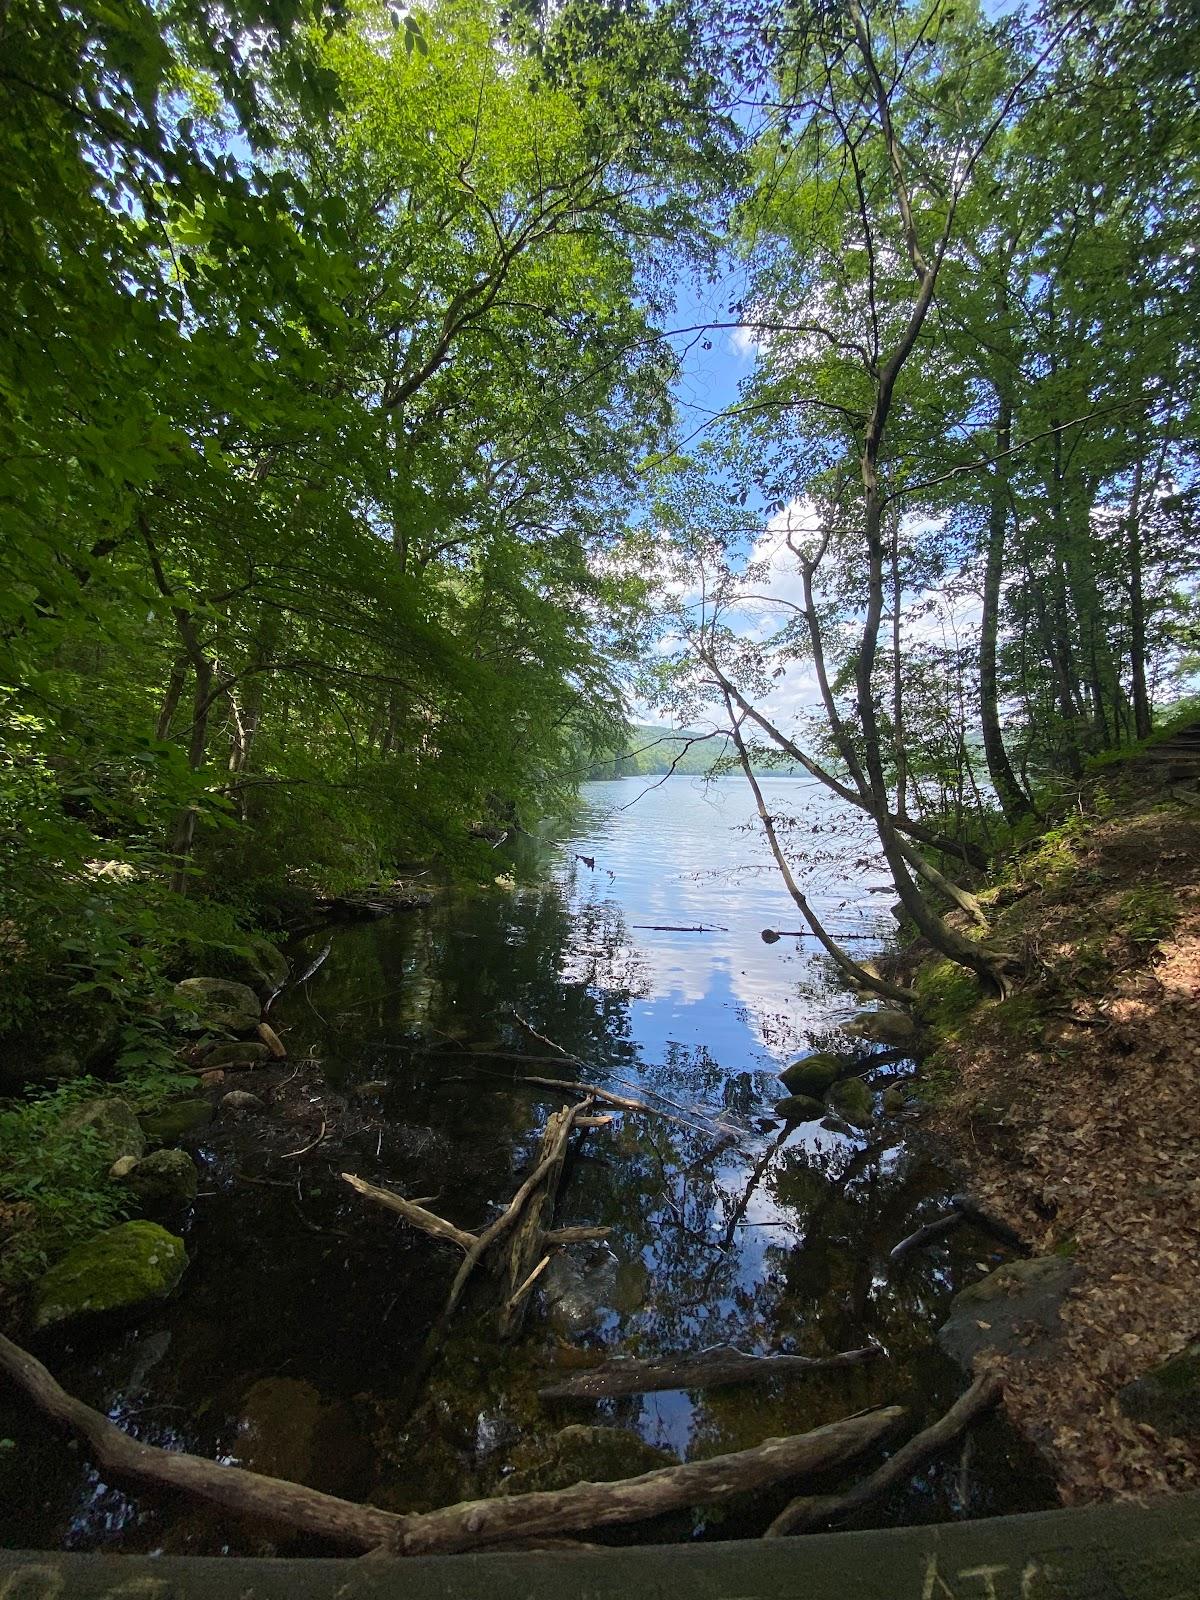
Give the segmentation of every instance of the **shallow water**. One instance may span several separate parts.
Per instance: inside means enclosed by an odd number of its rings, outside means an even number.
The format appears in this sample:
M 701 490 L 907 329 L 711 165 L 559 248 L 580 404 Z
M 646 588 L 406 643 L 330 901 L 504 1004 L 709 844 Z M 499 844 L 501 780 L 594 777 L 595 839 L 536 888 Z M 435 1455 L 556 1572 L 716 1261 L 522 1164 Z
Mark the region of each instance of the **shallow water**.
M 911 1405 L 916 1420 L 943 1410 L 963 1385 L 932 1339 L 952 1294 L 1000 1259 L 994 1243 L 968 1229 L 891 1267 L 888 1249 L 936 1211 L 948 1183 L 892 1118 L 863 1133 L 777 1123 L 778 1070 L 858 1008 L 808 938 L 763 943 L 762 928 L 795 928 L 797 914 L 767 860 L 744 785 L 676 778 L 588 785 L 574 820 L 494 851 L 496 882 L 475 892 L 438 892 L 431 909 L 310 935 L 292 951 L 297 972 L 331 939 L 329 959 L 271 1012 L 300 1068 L 262 1117 L 206 1129 L 191 1145 L 205 1172 L 187 1234 L 191 1265 L 177 1298 L 127 1331 L 48 1341 L 40 1352 L 62 1382 L 141 1437 L 407 1510 L 489 1492 L 536 1457 L 538 1443 L 569 1422 L 615 1423 L 684 1459 L 747 1446 L 885 1401 Z M 479 1228 L 519 1185 L 546 1114 L 572 1096 L 514 1081 L 520 1071 L 593 1082 L 655 1100 L 679 1121 L 628 1114 L 585 1140 L 568 1164 L 558 1222 L 611 1226 L 607 1245 L 572 1247 L 534 1294 L 523 1340 L 502 1350 L 491 1332 L 486 1279 L 458 1318 L 433 1370 L 417 1383 L 417 1359 L 460 1256 L 356 1198 L 337 1177 L 344 1170 L 418 1198 L 465 1228 Z M 110 1487 L 20 1406 L 0 1412 L 0 1541 L 11 1545 L 214 1553 L 303 1548 L 162 1497 Z M 880 1342 L 888 1358 L 854 1370 L 775 1383 L 573 1406 L 538 1402 L 535 1386 L 607 1349 L 644 1355 L 697 1350 L 728 1339 L 744 1350 L 819 1354 Z M 855 824 L 794 779 L 765 783 L 772 811 L 798 818 L 788 831 L 823 915 L 865 956 L 891 919 Z M 1048 1484 L 999 1422 L 988 1423 L 967 1454 L 937 1464 L 863 1520 L 894 1523 L 1035 1508 L 1052 1503 Z M 626 1537 L 755 1534 L 787 1498 L 785 1490 L 718 1514 Z

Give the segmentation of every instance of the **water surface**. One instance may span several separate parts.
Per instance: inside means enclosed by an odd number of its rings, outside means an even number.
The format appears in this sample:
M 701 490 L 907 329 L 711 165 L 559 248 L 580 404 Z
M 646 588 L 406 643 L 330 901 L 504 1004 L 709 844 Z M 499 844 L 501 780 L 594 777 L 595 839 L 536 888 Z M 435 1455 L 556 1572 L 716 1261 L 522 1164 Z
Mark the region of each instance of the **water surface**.
M 493 880 L 474 890 L 438 891 L 429 910 L 309 934 L 292 952 L 299 972 L 328 941 L 329 958 L 271 1012 L 296 1064 L 270 1081 L 270 1110 L 241 1124 L 220 1120 L 194 1140 L 203 1189 L 186 1229 L 191 1264 L 178 1297 L 125 1333 L 57 1339 L 40 1352 L 67 1386 L 147 1441 L 238 1462 L 399 1509 L 421 1509 L 496 1489 L 567 1422 L 618 1424 L 679 1458 L 713 1455 L 888 1401 L 911 1405 L 915 1422 L 945 1409 L 963 1385 L 932 1339 L 953 1293 L 998 1260 L 993 1243 L 967 1230 L 892 1267 L 888 1250 L 937 1210 L 949 1182 L 913 1145 L 904 1120 L 882 1118 L 867 1132 L 812 1124 L 790 1129 L 773 1116 L 781 1069 L 859 1007 L 808 938 L 763 943 L 762 929 L 796 929 L 798 916 L 769 861 L 744 784 L 679 778 L 588 784 L 576 817 L 495 849 Z M 574 1095 L 520 1081 L 528 1073 L 596 1083 L 653 1100 L 677 1120 L 628 1114 L 581 1143 L 569 1162 L 558 1221 L 610 1227 L 606 1245 L 573 1247 L 547 1274 L 517 1346 L 498 1347 L 486 1279 L 456 1321 L 432 1371 L 417 1383 L 419 1356 L 457 1265 L 458 1252 L 363 1204 L 338 1179 L 346 1169 L 426 1203 L 464 1228 L 480 1228 L 521 1182 L 546 1115 Z M 15 1444 L 0 1454 L 0 1534 L 9 1545 L 212 1553 L 300 1548 L 157 1496 L 113 1487 L 17 1407 L 0 1422 Z M 607 1351 L 650 1355 L 699 1350 L 723 1340 L 749 1351 L 819 1355 L 878 1341 L 888 1357 L 862 1368 L 773 1384 L 570 1406 L 538 1402 L 536 1386 Z M 859 825 L 799 780 L 775 778 L 763 788 L 821 914 L 865 956 L 890 930 L 889 898 Z M 941 1462 L 861 1520 L 884 1524 L 1034 1508 L 1051 1502 L 1047 1484 L 999 1423 L 988 1424 L 967 1456 Z M 686 1524 L 617 1538 L 755 1535 L 788 1496 L 785 1491 Z

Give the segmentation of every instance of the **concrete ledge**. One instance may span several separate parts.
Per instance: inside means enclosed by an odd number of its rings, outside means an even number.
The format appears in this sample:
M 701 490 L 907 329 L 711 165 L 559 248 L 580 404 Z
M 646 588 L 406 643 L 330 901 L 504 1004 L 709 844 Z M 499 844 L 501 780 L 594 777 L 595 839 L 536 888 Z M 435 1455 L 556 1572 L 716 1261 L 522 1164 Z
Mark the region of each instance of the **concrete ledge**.
M 1200 1498 L 1199 1494 L 1164 1499 L 1147 1506 L 1119 1505 L 924 1527 L 687 1546 L 626 1548 L 600 1554 L 504 1554 L 411 1559 L 407 1561 L 139 1557 L 0 1551 L 0 1600 L 348 1600 L 1197 1600 L 1200 1595 Z

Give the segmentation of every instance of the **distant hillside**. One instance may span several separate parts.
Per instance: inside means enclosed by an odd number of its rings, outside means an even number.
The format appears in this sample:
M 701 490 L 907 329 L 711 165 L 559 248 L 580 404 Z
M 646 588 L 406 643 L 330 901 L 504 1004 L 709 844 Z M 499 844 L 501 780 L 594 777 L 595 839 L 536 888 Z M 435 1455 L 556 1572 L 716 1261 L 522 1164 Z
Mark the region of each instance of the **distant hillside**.
M 596 762 L 588 774 L 589 779 L 600 780 L 632 776 L 653 776 L 673 772 L 685 775 L 706 775 L 725 757 L 732 755 L 731 739 L 723 734 L 705 738 L 701 732 L 689 730 L 675 731 L 647 725 L 634 725 L 623 750 Z M 772 769 L 785 774 L 799 770 L 789 764 Z

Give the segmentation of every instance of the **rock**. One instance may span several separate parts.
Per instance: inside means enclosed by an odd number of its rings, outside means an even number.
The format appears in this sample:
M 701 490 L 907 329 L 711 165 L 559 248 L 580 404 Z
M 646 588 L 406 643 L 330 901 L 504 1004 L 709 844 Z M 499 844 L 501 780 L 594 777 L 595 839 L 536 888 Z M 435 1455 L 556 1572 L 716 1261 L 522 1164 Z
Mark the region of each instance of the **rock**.
M 146 1137 L 133 1109 L 126 1101 L 116 1097 L 101 1097 L 81 1102 L 63 1117 L 60 1126 L 63 1133 L 85 1132 L 90 1135 L 91 1150 L 97 1170 L 107 1170 L 124 1156 L 140 1158 L 146 1147 Z
M 880 1009 L 859 1013 L 851 1020 L 840 1025 L 839 1031 L 851 1038 L 893 1047 L 901 1047 L 914 1042 L 918 1031 L 915 1021 L 905 1012 L 892 1009 Z
M 247 1091 L 234 1090 L 224 1094 L 218 1106 L 222 1112 L 235 1114 L 260 1112 L 266 1109 L 265 1102 L 258 1096 Z
M 1135 1421 L 1147 1424 L 1163 1434 L 1190 1437 L 1200 1436 L 1200 1342 L 1195 1342 L 1122 1388 L 1117 1395 L 1121 1410 Z
M 138 1158 L 132 1155 L 127 1155 L 119 1158 L 111 1167 L 108 1174 L 109 1178 L 115 1181 L 120 1181 L 127 1177 L 138 1164 Z
M 349 1092 L 352 1097 L 362 1099 L 378 1098 L 386 1094 L 390 1086 L 387 1080 L 370 1080 L 354 1086 Z
M 84 1075 L 88 1069 L 80 1058 L 72 1049 L 59 1048 L 29 1065 L 26 1081 L 44 1083 L 69 1081 Z
M 909 1097 L 902 1088 L 897 1085 L 891 1085 L 884 1092 L 882 1099 L 882 1111 L 888 1115 L 895 1115 L 904 1111 L 908 1104 Z
M 847 1063 L 837 1056 L 829 1053 L 817 1053 L 792 1063 L 779 1075 L 790 1094 L 821 1099 L 846 1067 Z
M 253 989 L 243 984 L 222 978 L 192 977 L 177 983 L 174 992 L 177 999 L 192 1015 L 192 1026 L 222 1029 L 237 1033 L 251 1032 L 257 1025 L 261 1016 L 261 1004 Z
M 148 1141 L 158 1145 L 172 1144 L 212 1123 L 214 1114 L 213 1107 L 208 1100 L 199 1098 L 186 1098 L 168 1102 L 140 1118 L 140 1123 Z
M 363 1496 L 371 1484 L 373 1459 L 367 1441 L 357 1427 L 350 1407 L 340 1400 L 326 1401 L 309 1381 L 286 1377 L 267 1377 L 256 1381 L 244 1395 L 237 1425 L 237 1452 L 241 1463 L 254 1472 L 298 1482 L 331 1494 Z
M 944 1351 L 969 1371 L 975 1355 L 986 1350 L 1009 1355 L 1041 1358 L 1051 1351 L 1059 1332 L 1059 1309 L 1076 1277 L 1077 1268 L 1071 1258 L 1055 1255 L 1008 1262 L 953 1298 L 949 1318 L 938 1331 L 938 1341 Z
M 612 1251 L 602 1246 L 591 1253 L 585 1267 L 568 1251 L 561 1251 L 553 1257 L 550 1266 L 542 1276 L 541 1285 L 551 1324 L 558 1332 L 570 1337 L 595 1328 L 609 1313 L 616 1292 L 619 1262 Z
M 259 1041 L 242 1040 L 217 1043 L 205 1049 L 201 1062 L 204 1072 L 215 1068 L 251 1069 L 260 1065 L 270 1059 L 271 1053 L 267 1045 Z
M 790 1095 L 777 1102 L 774 1107 L 775 1114 L 789 1122 L 797 1123 L 818 1120 L 825 1115 L 825 1107 L 822 1102 L 810 1096 L 800 1095 Z
M 198 1182 L 197 1168 L 190 1156 L 180 1149 L 161 1149 L 146 1156 L 131 1169 L 126 1178 L 127 1185 L 146 1209 L 173 1208 L 190 1204 L 196 1197 Z
M 862 1077 L 851 1077 L 835 1082 L 827 1092 L 826 1103 L 829 1108 L 854 1126 L 861 1128 L 871 1125 L 873 1119 L 873 1095 Z
M 288 960 L 271 940 L 261 934 L 245 936 L 243 943 L 235 947 L 209 947 L 193 953 L 196 974 L 215 980 L 231 981 L 252 989 L 263 999 L 281 989 L 287 980 L 291 968 Z
M 504 1495 L 535 1491 L 565 1489 L 578 1482 L 609 1482 L 638 1475 L 665 1466 L 678 1465 L 676 1456 L 648 1444 L 628 1429 L 573 1424 L 544 1440 L 531 1440 L 514 1452 L 513 1462 L 516 1469 L 501 1483 L 499 1492 Z
M 33 1315 L 34 1328 L 40 1330 L 88 1317 L 133 1310 L 167 1297 L 176 1286 L 188 1262 L 182 1241 L 153 1222 L 137 1221 L 116 1225 L 73 1249 L 40 1279 L 34 1290 Z

